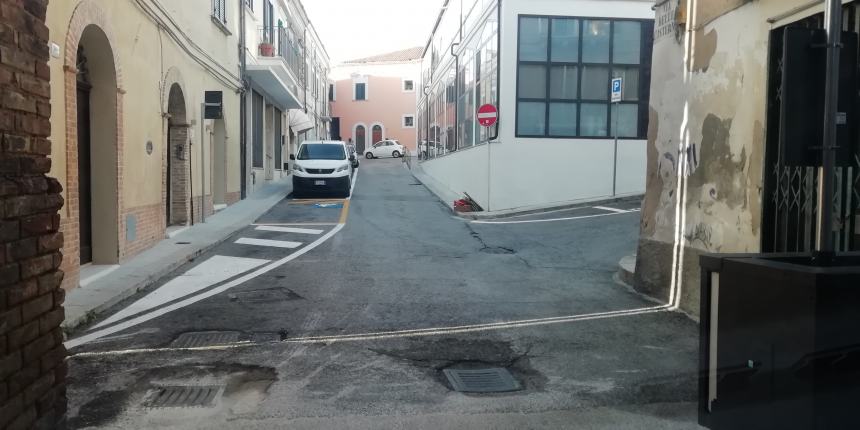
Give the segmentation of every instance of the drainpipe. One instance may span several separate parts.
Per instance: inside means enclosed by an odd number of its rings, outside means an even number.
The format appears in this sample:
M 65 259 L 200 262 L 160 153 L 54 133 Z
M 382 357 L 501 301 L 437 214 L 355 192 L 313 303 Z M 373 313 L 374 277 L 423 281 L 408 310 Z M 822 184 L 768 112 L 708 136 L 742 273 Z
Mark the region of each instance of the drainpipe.
M 501 61 L 502 43 L 502 0 L 497 0 L 497 49 L 496 53 L 497 57 L 496 86 L 496 102 L 499 106 L 501 99 L 500 82 Z M 495 131 L 493 137 L 488 137 L 487 146 L 488 157 L 487 158 L 487 170 L 488 174 L 487 183 L 487 211 L 491 211 L 491 196 L 492 168 L 491 154 L 492 142 L 498 139 L 500 126 L 499 117 L 495 125 Z
M 246 58 L 246 39 L 245 0 L 238 0 L 239 6 L 239 22 L 240 26 L 239 49 L 240 71 L 241 88 L 239 93 L 240 99 L 240 174 L 241 178 L 240 183 L 240 198 L 244 200 L 247 196 L 247 168 L 246 164 L 247 158 L 247 153 L 246 149 L 247 141 L 246 96 L 247 83 L 246 80 L 246 69 L 247 65 Z

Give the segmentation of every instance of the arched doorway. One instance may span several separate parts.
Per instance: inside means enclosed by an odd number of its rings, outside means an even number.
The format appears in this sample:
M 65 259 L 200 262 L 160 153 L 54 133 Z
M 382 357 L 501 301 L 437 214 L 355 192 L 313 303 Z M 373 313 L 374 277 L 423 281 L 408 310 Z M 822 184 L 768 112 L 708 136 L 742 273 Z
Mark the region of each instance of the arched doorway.
M 213 183 L 211 184 L 212 188 L 214 205 L 226 205 L 226 192 L 227 180 L 226 176 L 227 168 L 226 154 L 227 138 L 226 127 L 224 119 L 215 119 L 213 125 L 213 131 L 212 150 L 213 158 L 212 179 Z
M 166 226 L 185 225 L 189 219 L 189 185 L 188 181 L 189 173 L 189 126 L 186 113 L 186 105 L 183 91 L 179 84 L 174 83 L 170 89 L 168 101 L 168 128 L 165 179 L 166 189 L 165 214 Z
M 117 78 L 113 52 L 108 38 L 102 29 L 95 25 L 89 25 L 83 31 L 77 47 L 75 90 L 77 137 L 76 141 L 77 163 L 76 169 L 78 199 L 77 209 L 79 233 L 80 264 L 115 264 L 119 258 L 118 216 L 117 115 Z
M 375 144 L 383 139 L 383 130 L 382 126 L 377 124 L 372 127 L 372 137 L 371 144 Z
M 365 126 L 361 125 L 357 125 L 355 131 L 355 138 L 356 152 L 359 154 L 363 154 L 366 148 L 366 130 Z

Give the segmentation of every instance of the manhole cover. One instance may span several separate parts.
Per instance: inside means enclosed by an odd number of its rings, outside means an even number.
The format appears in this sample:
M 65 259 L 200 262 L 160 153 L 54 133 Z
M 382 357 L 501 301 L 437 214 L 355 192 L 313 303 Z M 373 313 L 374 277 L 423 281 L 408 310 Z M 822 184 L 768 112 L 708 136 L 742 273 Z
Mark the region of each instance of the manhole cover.
M 172 342 L 170 347 L 177 348 L 196 348 L 212 346 L 219 346 L 232 344 L 238 342 L 240 334 L 238 332 L 222 331 L 212 331 L 208 332 L 195 332 L 183 333 Z
M 499 254 L 497 255 L 513 254 L 516 252 L 515 251 L 511 249 L 502 247 L 486 247 L 481 249 L 481 253 L 482 252 L 489 254 Z
M 221 386 L 167 386 L 157 388 L 149 398 L 146 406 L 154 408 L 189 407 L 212 407 L 221 390 Z
M 444 369 L 443 371 L 454 390 L 462 392 L 470 392 L 483 393 L 516 391 L 521 389 L 520 385 L 506 369 L 502 368 L 491 368 L 487 369 Z

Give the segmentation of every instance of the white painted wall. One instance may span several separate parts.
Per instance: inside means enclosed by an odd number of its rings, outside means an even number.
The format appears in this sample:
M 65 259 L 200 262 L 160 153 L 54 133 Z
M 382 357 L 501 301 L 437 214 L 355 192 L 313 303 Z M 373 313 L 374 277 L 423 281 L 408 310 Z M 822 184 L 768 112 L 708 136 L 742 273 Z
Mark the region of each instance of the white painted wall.
M 504 0 L 502 4 L 502 35 L 501 64 L 500 137 L 489 150 L 483 145 L 422 163 L 423 170 L 437 182 L 456 192 L 467 192 L 485 208 L 493 211 L 542 207 L 597 200 L 612 197 L 614 143 L 612 139 L 515 138 L 517 47 L 518 15 L 525 14 L 563 16 L 584 16 L 620 18 L 653 19 L 652 0 Z M 644 195 L 646 166 L 646 140 L 618 140 L 617 196 Z

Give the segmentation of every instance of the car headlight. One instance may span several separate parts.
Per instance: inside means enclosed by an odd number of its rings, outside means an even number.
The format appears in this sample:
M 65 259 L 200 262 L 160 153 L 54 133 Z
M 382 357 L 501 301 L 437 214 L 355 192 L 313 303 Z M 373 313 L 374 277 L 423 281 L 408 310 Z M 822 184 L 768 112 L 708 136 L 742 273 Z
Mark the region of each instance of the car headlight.
M 341 172 L 347 170 L 349 170 L 348 169 L 350 165 L 349 164 L 345 164 L 341 166 L 337 169 L 337 172 Z
M 305 171 L 300 165 L 296 164 L 294 164 L 294 170 L 301 172 L 305 172 Z

